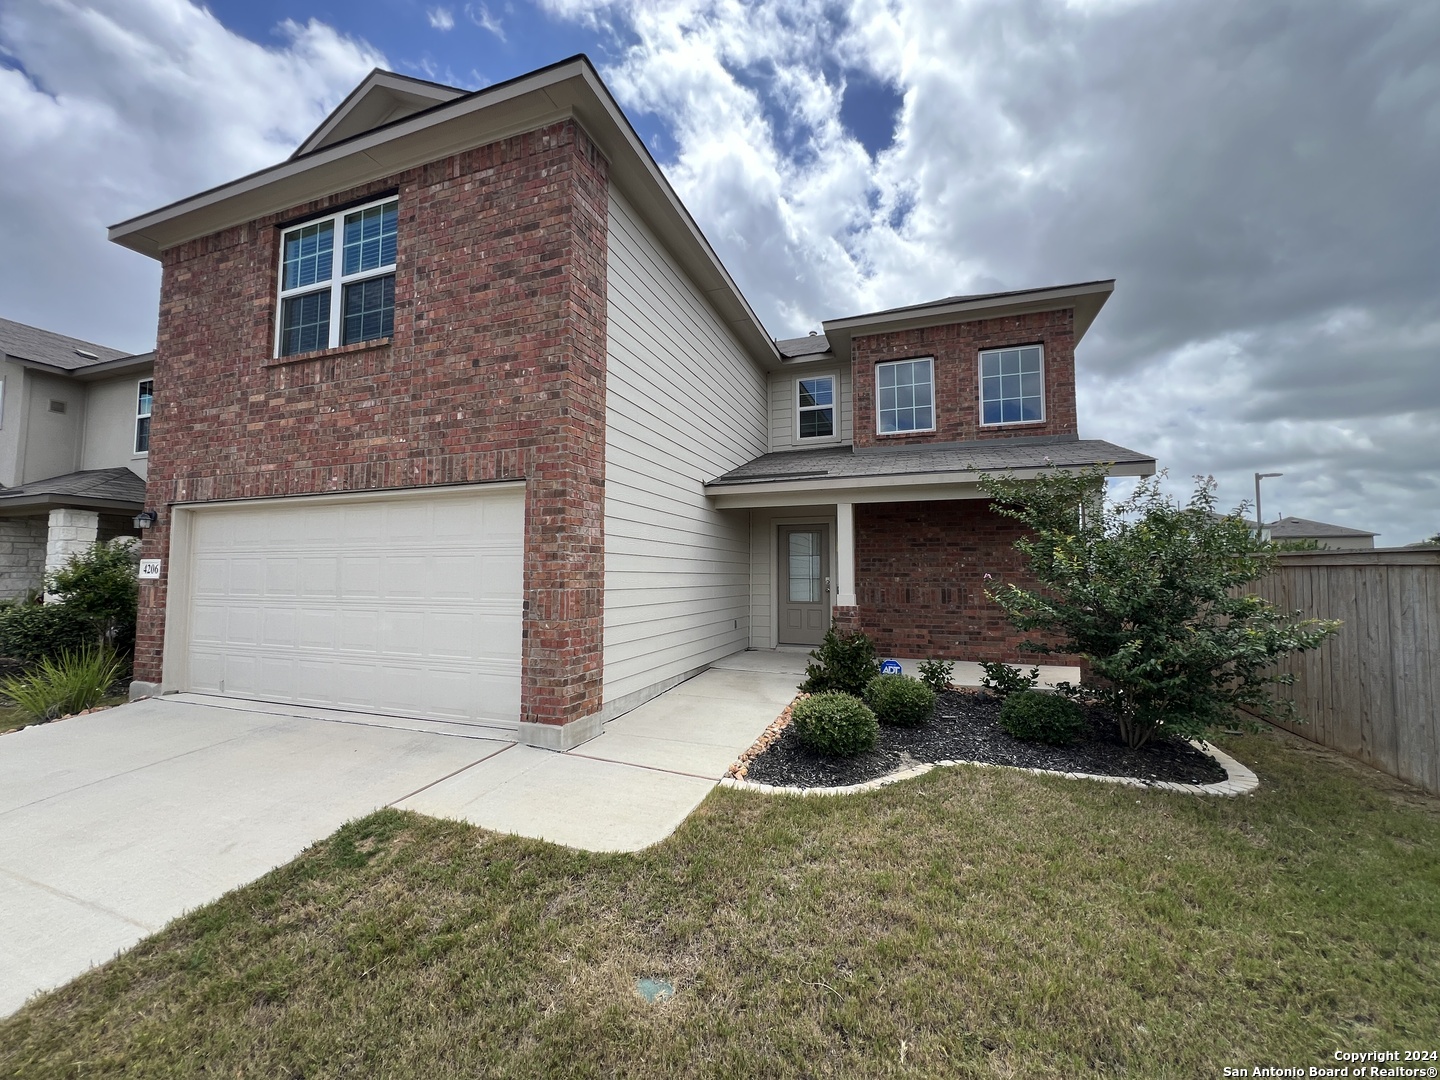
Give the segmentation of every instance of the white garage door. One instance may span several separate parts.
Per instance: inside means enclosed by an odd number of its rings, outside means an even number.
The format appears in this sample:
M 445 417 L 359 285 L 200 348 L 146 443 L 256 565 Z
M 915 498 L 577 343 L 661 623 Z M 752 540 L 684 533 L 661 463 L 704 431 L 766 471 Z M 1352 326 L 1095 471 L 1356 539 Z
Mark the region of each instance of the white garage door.
M 520 709 L 524 491 L 508 486 L 345 501 L 286 499 L 229 507 L 194 508 L 189 514 L 187 618 L 180 629 L 185 662 L 178 682 L 190 691 L 306 705 L 438 719 L 516 724 Z

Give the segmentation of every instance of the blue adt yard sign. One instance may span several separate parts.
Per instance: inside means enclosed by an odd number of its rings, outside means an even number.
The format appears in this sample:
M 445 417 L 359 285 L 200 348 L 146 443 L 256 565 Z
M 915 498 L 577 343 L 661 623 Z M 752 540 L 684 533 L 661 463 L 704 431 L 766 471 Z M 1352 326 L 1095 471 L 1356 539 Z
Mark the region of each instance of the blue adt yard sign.
M 902 674 L 902 669 L 901 664 L 897 661 L 892 659 L 882 661 L 881 668 L 881 674 Z

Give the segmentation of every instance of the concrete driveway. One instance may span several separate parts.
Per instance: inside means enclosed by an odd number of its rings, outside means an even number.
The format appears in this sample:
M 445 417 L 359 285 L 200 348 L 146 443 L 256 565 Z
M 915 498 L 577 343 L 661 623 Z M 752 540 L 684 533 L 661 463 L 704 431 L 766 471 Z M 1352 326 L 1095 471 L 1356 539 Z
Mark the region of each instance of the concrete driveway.
M 565 754 L 515 745 L 483 729 L 185 696 L 152 699 L 0 737 L 0 1016 L 14 1011 L 33 993 L 65 982 L 192 909 L 283 864 L 351 819 L 389 805 L 593 850 L 636 850 L 669 836 L 793 696 L 804 660 L 785 653 L 744 653 L 731 658 L 609 724 L 602 736 Z

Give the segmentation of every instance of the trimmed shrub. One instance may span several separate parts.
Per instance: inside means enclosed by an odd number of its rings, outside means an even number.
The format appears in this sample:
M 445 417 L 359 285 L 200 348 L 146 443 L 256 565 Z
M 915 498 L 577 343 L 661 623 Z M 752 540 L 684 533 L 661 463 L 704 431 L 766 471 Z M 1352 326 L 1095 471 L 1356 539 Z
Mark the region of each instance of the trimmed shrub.
M 26 665 L 45 659 L 55 658 L 66 652 L 77 652 L 98 643 L 99 633 L 93 620 L 65 604 L 18 604 L 0 608 L 0 654 Z
M 100 701 L 115 683 L 123 669 L 123 662 L 111 649 L 92 646 L 78 651 L 64 651 L 57 660 L 46 656 L 29 672 L 0 680 L 0 694 L 35 720 L 51 720 L 88 709 Z
M 911 727 L 925 724 L 934 714 L 935 692 L 923 682 L 900 674 L 882 674 L 872 679 L 865 689 L 864 699 L 879 722 Z
M 1028 690 L 1007 696 L 1001 709 L 1000 724 L 1012 737 L 1026 741 L 1041 742 L 1057 745 L 1065 745 L 1075 741 L 1085 730 L 1084 714 L 1076 703 L 1059 695 Z
M 138 579 L 139 546 L 134 537 L 121 537 L 105 542 L 98 542 L 88 549 L 74 556 L 62 567 L 46 576 L 46 589 L 67 609 L 89 620 L 95 629 L 95 637 L 122 653 L 133 652 L 138 602 Z
M 997 662 L 981 662 L 983 674 L 981 684 L 983 688 L 998 697 L 1004 698 L 1033 689 L 1039 680 L 1039 667 L 1032 667 L 1028 675 L 1009 665 Z
M 806 669 L 807 678 L 800 688 L 802 692 L 814 694 L 830 691 L 838 691 L 860 698 L 870 681 L 881 673 L 873 643 L 863 633 L 842 637 L 832 627 L 826 634 L 820 646 L 810 654 L 811 660 Z
M 802 742 L 820 753 L 838 756 L 849 756 L 873 749 L 878 738 L 878 723 L 874 714 L 865 704 L 853 696 L 839 691 L 830 691 L 815 694 L 795 704 L 792 710 L 792 721 Z
M 919 666 L 919 679 L 937 695 L 944 692 L 950 688 L 954 666 L 953 662 L 936 659 L 922 661 Z

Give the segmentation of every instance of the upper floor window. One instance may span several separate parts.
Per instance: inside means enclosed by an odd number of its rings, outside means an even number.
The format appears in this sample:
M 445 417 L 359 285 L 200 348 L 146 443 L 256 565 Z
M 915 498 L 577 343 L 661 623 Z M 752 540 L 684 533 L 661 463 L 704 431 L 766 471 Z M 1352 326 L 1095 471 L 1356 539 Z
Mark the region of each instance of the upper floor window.
M 982 424 L 987 425 L 1043 421 L 1044 417 L 1042 355 L 1041 345 L 985 351 L 980 354 Z
M 933 363 L 931 357 L 882 363 L 876 366 L 877 390 L 877 432 L 883 434 L 929 431 L 935 430 Z
M 277 355 L 285 356 L 390 336 L 393 330 L 398 201 L 394 199 L 316 219 L 287 231 L 282 235 Z
M 153 396 L 153 379 L 139 380 L 138 386 L 135 427 L 134 450 L 136 454 L 148 454 Z
M 832 438 L 835 433 L 834 376 L 809 377 L 797 380 L 797 401 L 798 439 Z

